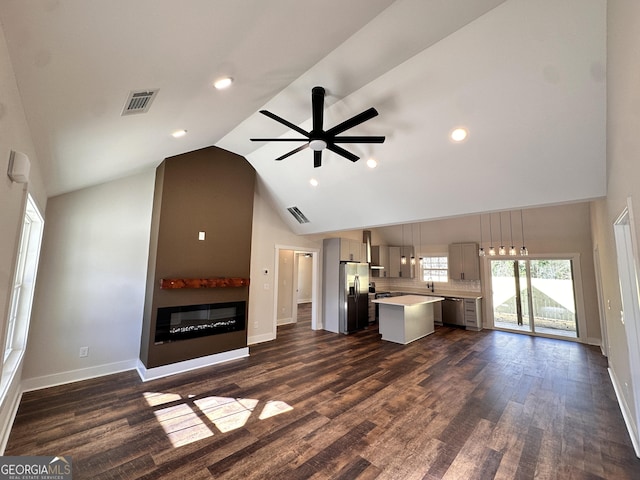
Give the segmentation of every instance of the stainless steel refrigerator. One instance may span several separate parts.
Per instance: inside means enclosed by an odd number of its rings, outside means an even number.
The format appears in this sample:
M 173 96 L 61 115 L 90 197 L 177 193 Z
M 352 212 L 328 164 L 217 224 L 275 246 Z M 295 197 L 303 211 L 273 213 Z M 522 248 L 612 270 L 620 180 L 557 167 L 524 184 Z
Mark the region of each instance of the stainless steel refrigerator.
M 365 328 L 368 324 L 368 303 L 369 281 L 369 263 L 340 262 L 339 275 L 339 329 L 340 333 L 350 333 Z

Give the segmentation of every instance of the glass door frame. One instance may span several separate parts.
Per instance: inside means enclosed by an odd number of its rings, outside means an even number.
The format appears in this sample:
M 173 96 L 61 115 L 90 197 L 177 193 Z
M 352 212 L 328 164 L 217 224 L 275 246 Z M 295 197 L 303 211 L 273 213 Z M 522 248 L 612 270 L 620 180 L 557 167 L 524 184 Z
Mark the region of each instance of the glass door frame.
M 486 256 L 482 258 L 484 275 L 483 276 L 485 288 L 484 290 L 485 310 L 490 328 L 505 331 L 535 336 L 553 338 L 584 343 L 590 343 L 587 334 L 587 330 L 580 261 L 580 253 L 573 253 L 571 254 L 531 254 L 527 256 Z M 493 298 L 493 291 L 491 265 L 491 260 L 503 260 L 507 261 L 522 260 L 571 260 L 573 278 L 574 296 L 576 310 L 578 337 L 571 337 L 556 335 L 535 331 L 535 326 L 532 330 L 522 330 L 506 329 L 495 325 Z M 527 302 L 531 301 L 530 295 L 528 295 Z M 529 269 L 529 264 L 527 264 L 527 272 Z M 531 305 L 527 308 L 531 310 Z

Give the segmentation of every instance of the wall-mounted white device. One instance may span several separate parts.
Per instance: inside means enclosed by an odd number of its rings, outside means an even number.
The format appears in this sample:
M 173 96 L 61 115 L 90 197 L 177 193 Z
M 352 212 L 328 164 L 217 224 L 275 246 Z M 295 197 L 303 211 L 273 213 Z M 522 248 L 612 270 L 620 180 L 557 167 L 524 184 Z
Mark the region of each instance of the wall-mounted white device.
M 18 183 L 29 183 L 30 162 L 28 157 L 26 154 L 11 150 L 8 170 L 7 174 L 12 181 Z

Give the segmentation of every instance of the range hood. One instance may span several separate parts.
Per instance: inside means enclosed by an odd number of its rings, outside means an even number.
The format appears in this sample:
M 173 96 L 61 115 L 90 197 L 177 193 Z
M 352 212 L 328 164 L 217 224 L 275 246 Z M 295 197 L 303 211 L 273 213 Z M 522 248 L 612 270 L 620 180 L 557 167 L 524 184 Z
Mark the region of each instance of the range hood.
M 375 270 L 382 270 L 385 268 L 377 263 L 380 256 L 376 255 L 376 262 L 373 261 L 372 249 L 371 240 L 371 231 L 367 230 L 363 230 L 363 243 L 365 244 L 366 252 L 366 260 L 370 265 L 370 269 Z
M 363 242 L 365 245 L 365 262 L 371 264 L 372 259 L 371 250 L 371 231 L 367 230 L 363 230 Z

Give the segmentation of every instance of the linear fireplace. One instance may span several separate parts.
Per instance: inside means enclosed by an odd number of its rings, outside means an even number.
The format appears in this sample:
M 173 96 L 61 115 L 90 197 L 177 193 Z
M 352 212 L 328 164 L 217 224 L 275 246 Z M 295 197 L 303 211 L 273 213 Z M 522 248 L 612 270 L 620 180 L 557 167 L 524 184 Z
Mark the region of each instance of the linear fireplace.
M 246 301 L 194 305 L 165 307 L 158 308 L 157 313 L 155 337 L 155 344 L 177 341 L 231 332 L 241 331 L 245 329 L 246 307 Z

